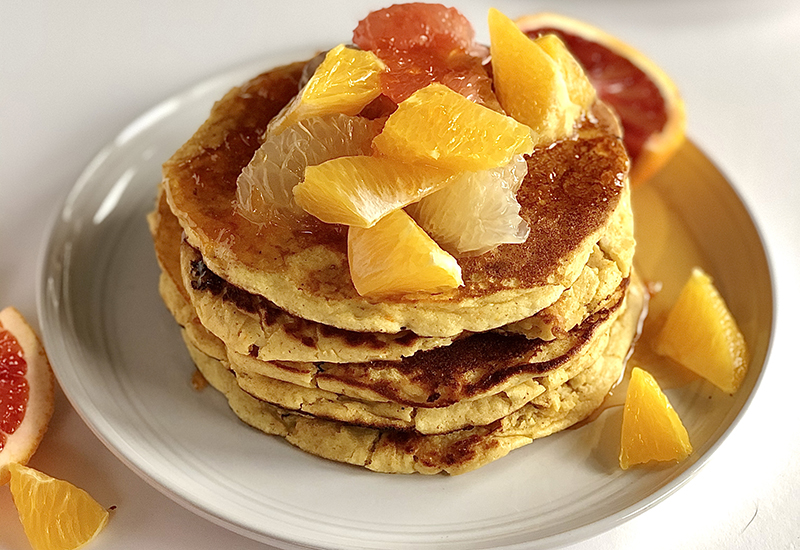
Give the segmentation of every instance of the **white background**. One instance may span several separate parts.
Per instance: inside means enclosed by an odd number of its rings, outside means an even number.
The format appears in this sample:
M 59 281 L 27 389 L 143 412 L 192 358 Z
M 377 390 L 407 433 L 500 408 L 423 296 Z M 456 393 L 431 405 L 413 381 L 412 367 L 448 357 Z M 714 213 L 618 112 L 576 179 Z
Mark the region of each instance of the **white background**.
M 686 100 L 689 135 L 727 176 L 747 204 L 761 230 L 771 258 L 777 295 L 777 323 L 766 373 L 754 401 L 730 437 L 692 481 L 657 507 L 610 531 L 570 548 L 800 548 L 800 428 L 796 423 L 800 370 L 793 346 L 799 333 L 800 231 L 800 3 L 787 0 L 680 0 L 673 2 L 630 0 L 538 2 L 500 1 L 492 3 L 463 1 L 455 3 L 475 25 L 480 39 L 486 40 L 485 16 L 492 5 L 512 17 L 540 11 L 556 11 L 589 21 L 641 49 L 672 76 Z M 36 326 L 35 291 L 39 253 L 46 240 L 46 225 L 76 179 L 95 154 L 134 118 L 161 100 L 219 72 L 270 53 L 309 52 L 348 40 L 357 21 L 370 10 L 387 4 L 367 1 L 222 1 L 168 2 L 149 0 L 122 3 L 83 0 L 62 2 L 0 0 L 0 306 L 15 305 Z M 50 429 L 32 465 L 85 488 L 102 503 L 119 507 L 110 524 L 91 548 L 243 548 L 266 548 L 213 524 L 176 505 L 130 471 L 95 438 L 60 392 Z M 6 487 L 0 489 L 0 550 L 28 548 Z

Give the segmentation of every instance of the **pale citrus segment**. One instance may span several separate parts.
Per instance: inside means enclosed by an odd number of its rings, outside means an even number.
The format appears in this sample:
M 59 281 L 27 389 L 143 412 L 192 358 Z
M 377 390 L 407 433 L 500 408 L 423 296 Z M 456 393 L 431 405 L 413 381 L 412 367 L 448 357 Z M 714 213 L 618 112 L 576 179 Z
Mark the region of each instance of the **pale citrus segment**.
M 265 222 L 276 209 L 299 210 L 295 203 L 292 190 L 304 178 L 305 167 L 343 156 L 370 154 L 372 139 L 381 131 L 383 121 L 341 114 L 332 114 L 307 119 L 292 125 L 279 134 L 268 134 L 263 143 L 237 179 L 237 204 L 240 213 L 248 219 L 256 223 Z
M 407 210 L 417 222 L 442 248 L 457 256 L 482 254 L 502 244 L 517 244 L 525 242 L 530 232 L 527 222 L 519 215 L 521 206 L 515 197 L 527 172 L 527 164 L 523 156 L 519 155 L 506 166 L 477 172 L 463 172 L 456 176 L 453 182 L 415 203 L 408 206 Z
M 491 9 L 489 13 L 489 27 L 491 42 L 492 65 L 495 89 L 500 103 L 509 115 L 532 129 L 535 145 L 547 144 L 572 134 L 578 121 L 594 100 L 593 90 L 580 66 L 558 40 L 546 39 L 540 42 L 530 40 L 511 20 L 496 9 Z
M 711 382 L 723 391 L 733 394 L 740 386 L 748 369 L 748 351 L 743 335 L 725 302 L 708 275 L 696 267 L 681 291 L 677 300 L 668 314 L 666 321 L 657 338 L 655 346 L 657 353 L 671 358 Z
M 689 456 L 693 450 L 689 438 L 688 433 L 676 412 L 652 375 L 641 368 L 633 367 L 624 405 L 621 438 L 621 448 L 619 458 L 621 469 L 627 469 L 634 464 L 644 464 L 649 462 L 680 461 Z
M 387 120 L 383 130 L 373 141 L 373 146 L 380 154 L 411 162 L 426 162 L 457 171 L 473 171 L 489 169 L 508 164 L 515 155 L 531 153 L 533 146 L 530 135 L 530 129 L 509 117 L 473 102 L 441 84 L 433 83 L 417 91 L 399 105 L 397 109 Z
M 107 523 L 109 516 L 108 511 L 95 501 L 88 493 L 68 482 L 54 478 L 28 467 L 14 463 L 10 465 L 11 475 L 11 493 L 25 532 L 34 550 L 67 550 L 79 548 L 95 538 Z
M 396 210 L 383 218 L 371 228 L 350 227 L 348 231 L 348 259 L 352 281 L 358 293 L 364 296 L 382 296 L 417 292 L 434 293 L 453 289 L 463 285 L 460 267 L 455 259 L 441 248 L 402 210 Z
M 383 63 L 374 53 L 339 45 L 328 52 L 322 62 L 297 96 L 269 124 L 268 133 L 278 134 L 293 124 L 304 119 L 325 114 L 340 113 L 354 116 L 381 93 L 380 75 L 386 69 Z
M 666 73 L 644 54 L 606 32 L 582 21 L 555 13 L 538 13 L 519 18 L 516 23 L 527 36 L 534 38 L 546 33 L 556 33 L 583 67 L 589 79 L 597 91 L 598 98 L 611 106 L 617 113 L 624 129 L 624 141 L 632 160 L 630 179 L 635 184 L 645 181 L 659 170 L 684 142 L 686 121 L 685 107 L 676 85 Z
M 371 226 L 388 213 L 403 207 L 447 185 L 454 177 L 453 172 L 421 164 L 412 164 L 386 157 L 354 156 L 334 159 L 306 168 L 304 180 L 294 188 L 295 199 L 301 207 L 324 222 L 342 224 L 366 228 Z
M 44 435 L 53 412 L 54 404 L 54 378 L 46 353 L 34 331 L 15 308 L 8 307 L 0 311 L 0 486 L 9 481 L 9 463 L 26 463 L 36 450 Z

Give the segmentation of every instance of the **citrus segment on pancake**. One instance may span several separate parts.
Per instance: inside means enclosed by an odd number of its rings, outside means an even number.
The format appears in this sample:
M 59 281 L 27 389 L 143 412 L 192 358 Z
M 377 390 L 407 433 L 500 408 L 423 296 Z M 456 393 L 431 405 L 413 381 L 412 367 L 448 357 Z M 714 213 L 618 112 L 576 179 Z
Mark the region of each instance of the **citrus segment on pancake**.
M 624 405 L 619 461 L 622 469 L 627 469 L 633 465 L 647 463 L 651 461 L 680 461 L 691 455 L 692 449 L 688 434 L 677 413 L 651 374 L 641 368 L 635 367 L 632 372 Z
M 656 352 L 671 358 L 706 379 L 725 392 L 733 394 L 738 390 L 746 374 L 748 366 L 748 351 L 743 335 L 723 298 L 708 275 L 696 267 L 682 289 L 676 302 L 670 310 L 665 323 L 656 341 Z
M 433 83 L 417 91 L 399 105 L 396 111 L 388 118 L 382 132 L 373 140 L 373 148 L 381 154 L 412 162 L 425 162 L 457 171 L 485 170 L 509 163 L 515 155 L 531 153 L 533 147 L 528 128 L 509 117 L 491 110 L 467 99 L 441 84 Z
M 385 215 L 420 199 L 448 185 L 455 177 L 454 172 L 422 164 L 412 164 L 387 157 L 353 156 L 334 159 L 306 168 L 304 180 L 294 188 L 295 199 L 302 208 L 322 221 L 366 228 L 372 226 Z
M 624 129 L 624 141 L 632 160 L 631 179 L 633 184 L 645 181 L 659 170 L 672 156 L 684 141 L 686 119 L 684 105 L 676 86 L 669 76 L 644 54 L 610 34 L 581 21 L 554 13 L 541 13 L 522 17 L 515 22 L 525 34 L 532 38 L 548 33 L 557 33 L 584 68 L 600 99 L 615 109 Z
M 463 172 L 455 176 L 452 183 L 412 204 L 407 209 L 417 223 L 447 251 L 457 256 L 482 254 L 502 244 L 519 244 L 525 242 L 531 231 L 527 223 L 519 214 L 521 206 L 515 197 L 527 172 L 527 163 L 522 155 L 518 155 L 507 165 L 491 169 L 474 172 Z
M 355 115 L 380 94 L 380 75 L 385 69 L 384 63 L 371 52 L 357 50 L 340 44 L 328 52 L 323 61 L 298 95 L 270 124 L 268 129 L 269 133 L 278 134 L 293 124 L 301 120 L 325 114 L 336 114 Z
M 330 159 L 349 155 L 370 154 L 372 138 L 382 129 L 382 122 L 343 114 L 330 114 L 307 119 L 291 125 L 279 134 L 268 134 L 236 179 L 236 200 L 239 212 L 246 218 L 255 223 L 264 223 L 272 219 L 277 211 L 284 210 L 296 213 L 299 209 L 295 203 L 292 190 L 303 179 L 306 166 L 318 164 Z
M 68 482 L 53 478 L 36 470 L 14 463 L 11 467 L 11 493 L 25 532 L 34 550 L 61 550 L 76 549 L 94 540 L 108 522 L 109 512 L 93 499 L 88 493 Z
M 498 109 L 497 101 L 492 90 L 491 80 L 483 67 L 485 49 L 474 42 L 474 31 L 468 20 L 454 8 L 448 8 L 439 4 L 410 3 L 394 5 L 371 13 L 360 22 L 353 33 L 353 41 L 358 47 L 375 52 L 387 65 L 387 70 L 381 76 L 383 93 L 397 104 L 406 99 L 414 92 L 435 81 L 443 84 L 471 100 Z
M 8 307 L 0 311 L 0 486 L 9 481 L 9 463 L 26 463 L 34 453 L 43 437 L 52 414 L 54 403 L 54 382 L 52 370 L 44 350 L 34 331 L 15 308 Z
M 426 293 L 435 293 L 456 288 L 463 284 L 460 267 L 454 258 L 444 251 L 402 210 L 396 210 L 385 217 L 371 228 L 350 227 L 348 231 L 348 256 L 352 281 L 361 296 L 374 296 L 421 292 Z
M 507 17 L 494 8 L 489 11 L 489 26 L 491 41 L 492 67 L 495 87 L 500 103 L 509 115 L 531 128 L 535 144 L 544 145 L 573 134 L 577 122 L 595 100 L 594 90 L 583 73 L 582 69 L 557 39 L 547 38 L 532 41 Z

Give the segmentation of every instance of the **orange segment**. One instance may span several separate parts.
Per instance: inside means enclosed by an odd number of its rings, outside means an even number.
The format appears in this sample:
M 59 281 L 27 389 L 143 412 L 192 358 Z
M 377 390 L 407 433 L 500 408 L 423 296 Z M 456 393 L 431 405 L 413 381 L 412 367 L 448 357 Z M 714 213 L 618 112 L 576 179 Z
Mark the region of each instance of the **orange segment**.
M 340 113 L 350 115 L 354 115 L 381 93 L 380 76 L 386 67 L 374 53 L 355 49 L 340 45 L 328 52 L 322 62 L 309 81 L 295 98 L 268 126 L 268 133 L 278 134 L 291 125 L 301 120 L 324 114 Z
M 686 119 L 684 105 L 676 86 L 666 73 L 639 51 L 602 30 L 574 19 L 551 12 L 524 16 L 516 21 L 519 28 L 532 39 L 546 33 L 557 33 L 584 68 L 600 99 L 614 108 L 620 118 L 624 131 L 624 141 L 632 160 L 631 181 L 637 183 L 645 181 L 659 170 L 684 142 Z
M 99 504 L 86 492 L 65 481 L 53 478 L 31 468 L 14 463 L 11 466 L 11 492 L 26 534 L 34 550 L 65 550 L 79 548 L 95 538 L 107 523 L 109 516 L 108 511 Z
M 399 105 L 396 111 L 389 117 L 383 130 L 373 141 L 373 147 L 384 155 L 411 162 L 425 162 L 456 171 L 473 171 L 489 169 L 508 164 L 515 155 L 531 153 L 533 146 L 530 135 L 530 129 L 509 117 L 473 102 L 440 84 L 434 83 L 417 91 Z
M 403 207 L 443 187 L 453 179 L 453 173 L 425 165 L 413 164 L 385 157 L 355 156 L 338 158 L 306 168 L 304 181 L 294 188 L 295 199 L 302 208 L 324 222 L 342 224 L 366 228 L 371 226 L 388 213 Z
M 536 144 L 546 144 L 571 135 L 580 116 L 589 108 L 595 97 L 594 91 L 581 68 L 558 39 L 548 38 L 532 42 L 511 20 L 496 9 L 490 9 L 489 14 L 489 25 L 494 83 L 500 103 L 509 115 L 532 129 Z
M 422 292 L 433 293 L 454 289 L 463 284 L 460 267 L 454 258 L 442 249 L 402 210 L 397 210 L 387 215 L 371 228 L 350 227 L 348 231 L 348 256 L 351 278 L 358 293 L 365 296 L 383 296 L 397 294 Z
M 710 277 L 699 268 L 695 268 L 669 313 L 666 321 L 656 341 L 656 352 L 671 358 L 711 382 L 723 391 L 732 394 L 738 390 L 747 372 L 748 362 L 747 347 L 743 336 L 724 300 L 714 285 Z
M 27 462 L 36 450 L 44 435 L 53 412 L 54 402 L 54 378 L 47 356 L 35 332 L 15 308 L 8 307 L 0 311 L 0 486 L 9 481 L 9 464 Z
M 634 464 L 643 464 L 652 461 L 680 461 L 691 455 L 692 449 L 688 434 L 678 415 L 652 375 L 640 368 L 634 366 L 626 395 L 623 416 L 619 461 L 622 469 L 627 469 Z

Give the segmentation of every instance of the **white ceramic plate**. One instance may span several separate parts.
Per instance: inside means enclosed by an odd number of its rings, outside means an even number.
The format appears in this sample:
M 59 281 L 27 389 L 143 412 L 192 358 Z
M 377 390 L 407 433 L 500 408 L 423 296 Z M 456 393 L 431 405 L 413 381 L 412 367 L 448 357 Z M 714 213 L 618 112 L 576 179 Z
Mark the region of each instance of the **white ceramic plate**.
M 43 256 L 39 293 L 39 312 L 47 348 L 64 392 L 97 436 L 136 472 L 175 500 L 228 528 L 280 547 L 359 548 L 541 548 L 575 541 L 606 530 L 655 504 L 686 482 L 718 445 L 745 408 L 761 374 L 770 341 L 773 308 L 769 269 L 760 240 L 747 212 L 727 182 L 694 146 L 687 145 L 659 179 L 636 193 L 636 208 L 647 213 L 640 223 L 640 263 L 646 276 L 681 279 L 692 263 L 701 263 L 713 274 L 739 320 L 752 349 L 753 361 L 743 388 L 731 398 L 698 381 L 668 391 L 691 433 L 696 452 L 682 464 L 622 471 L 617 466 L 620 408 L 607 409 L 595 422 L 541 440 L 479 470 L 459 477 L 390 476 L 319 459 L 245 426 L 229 410 L 223 397 L 213 390 L 193 391 L 190 382 L 193 369 L 174 322 L 157 296 L 158 269 L 144 216 L 153 206 L 161 165 L 205 119 L 213 101 L 234 85 L 286 59 L 275 59 L 247 66 L 204 83 L 155 107 L 127 127 L 88 167 L 67 198 Z M 671 256 L 676 242 L 690 251 L 676 259 Z

